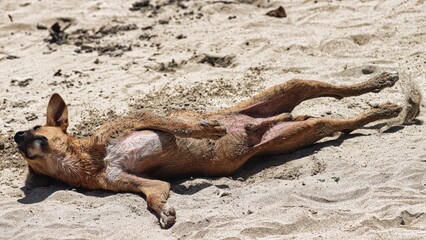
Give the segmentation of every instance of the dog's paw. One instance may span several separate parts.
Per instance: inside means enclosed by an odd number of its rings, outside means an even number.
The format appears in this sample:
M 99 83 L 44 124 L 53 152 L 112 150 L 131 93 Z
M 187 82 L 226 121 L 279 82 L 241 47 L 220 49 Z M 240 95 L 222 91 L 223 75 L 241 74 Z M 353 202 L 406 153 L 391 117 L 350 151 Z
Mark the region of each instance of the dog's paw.
M 258 130 L 258 126 L 254 124 L 250 123 L 246 124 L 245 123 L 244 127 L 247 133 L 248 132 L 256 132 L 254 131 Z
M 201 120 L 198 124 L 200 128 L 199 133 L 200 131 L 200 138 L 218 139 L 226 135 L 227 132 L 226 129 L 219 121 L 215 120 Z
M 375 106 L 372 110 L 374 114 L 377 114 L 386 119 L 397 117 L 402 110 L 402 107 L 392 103 L 388 102 L 387 103 L 381 104 L 377 106 Z
M 167 204 L 165 204 L 162 209 L 159 218 L 159 222 L 162 229 L 168 229 L 173 226 L 176 220 L 176 213 L 173 207 L 172 207 Z
M 369 81 L 373 88 L 372 92 L 376 92 L 375 93 L 379 92 L 383 89 L 385 88 L 394 86 L 395 83 L 399 80 L 399 76 L 397 72 L 384 72 L 379 75 L 375 77 L 370 80 Z

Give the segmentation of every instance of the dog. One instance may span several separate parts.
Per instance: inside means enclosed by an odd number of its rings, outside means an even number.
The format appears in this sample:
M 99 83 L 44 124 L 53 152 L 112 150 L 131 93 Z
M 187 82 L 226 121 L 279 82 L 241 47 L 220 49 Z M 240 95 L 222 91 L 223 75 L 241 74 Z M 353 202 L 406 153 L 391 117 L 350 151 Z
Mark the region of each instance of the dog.
M 364 82 L 350 85 L 338 85 L 312 80 L 293 80 L 274 86 L 235 106 L 216 112 L 202 114 L 183 112 L 172 113 L 168 116 L 159 116 L 147 111 L 139 112 L 102 125 L 91 137 L 79 138 L 67 134 L 68 120 L 68 108 L 61 96 L 55 93 L 51 96 L 47 109 L 46 123 L 42 126 L 36 126 L 30 130 L 17 132 L 14 137 L 19 151 L 28 164 L 27 187 L 47 186 L 54 178 L 72 186 L 94 190 L 103 189 L 115 192 L 128 192 L 143 193 L 146 197 L 147 205 L 156 215 L 162 228 L 169 228 L 176 222 L 176 212 L 167 202 L 171 185 L 164 180 L 185 176 L 208 176 L 212 177 L 228 175 L 240 168 L 246 161 L 255 156 L 274 154 L 285 154 L 311 145 L 323 138 L 339 132 L 348 133 L 374 121 L 395 118 L 401 113 L 403 107 L 390 103 L 381 104 L 357 116 L 346 120 L 302 115 L 291 115 L 292 110 L 303 101 L 320 97 L 333 97 L 338 99 L 378 91 L 392 86 L 400 79 L 397 73 L 384 72 Z

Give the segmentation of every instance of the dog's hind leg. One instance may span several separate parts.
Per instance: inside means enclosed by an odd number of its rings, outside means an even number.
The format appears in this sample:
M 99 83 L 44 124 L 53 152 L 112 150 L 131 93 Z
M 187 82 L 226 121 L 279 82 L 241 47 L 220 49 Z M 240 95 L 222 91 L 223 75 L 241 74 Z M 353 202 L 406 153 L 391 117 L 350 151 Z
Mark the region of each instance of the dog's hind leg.
M 394 118 L 401 112 L 402 108 L 396 105 L 388 103 L 372 109 L 353 118 L 345 120 L 325 118 L 311 118 L 303 121 L 293 122 L 285 122 L 274 125 L 263 134 L 259 143 L 253 146 L 254 150 L 257 154 L 277 154 L 288 153 L 311 145 L 322 138 L 329 136 L 337 132 L 349 132 L 357 129 L 369 123 L 380 120 Z
M 112 191 L 119 192 L 128 192 L 143 193 L 146 197 L 147 204 L 149 208 L 153 210 L 156 214 L 159 220 L 161 227 L 165 229 L 170 228 L 175 223 L 176 215 L 174 208 L 167 204 L 167 200 L 169 196 L 170 188 L 170 184 L 166 182 L 158 180 L 144 178 L 118 170 L 117 169 L 118 173 L 114 173 L 115 171 L 111 169 L 107 181 L 107 189 Z
M 238 112 L 253 117 L 268 117 L 277 115 L 286 112 L 290 112 L 299 104 L 303 101 L 306 100 L 319 97 L 333 97 L 339 99 L 351 96 L 356 96 L 370 92 L 378 92 L 384 88 L 393 86 L 399 78 L 397 73 L 389 73 L 385 72 L 364 82 L 350 85 L 338 85 L 312 80 L 291 80 L 281 84 L 269 88 L 250 99 L 234 107 L 230 108 L 224 111 L 231 112 Z

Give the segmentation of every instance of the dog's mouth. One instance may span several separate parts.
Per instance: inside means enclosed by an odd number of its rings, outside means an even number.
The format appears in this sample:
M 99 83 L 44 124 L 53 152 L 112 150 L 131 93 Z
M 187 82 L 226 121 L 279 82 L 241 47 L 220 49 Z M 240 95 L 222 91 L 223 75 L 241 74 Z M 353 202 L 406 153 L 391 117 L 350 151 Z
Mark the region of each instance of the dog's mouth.
M 26 159 L 33 160 L 37 157 L 34 155 L 30 155 L 25 147 L 21 146 L 18 145 L 18 149 L 21 155 L 23 155 Z
M 17 144 L 17 147 L 20 153 L 26 158 L 30 160 L 33 160 L 40 156 L 36 153 L 38 153 L 42 152 L 47 148 L 48 142 L 46 137 L 42 136 L 35 135 L 29 131 L 24 131 L 26 132 L 17 132 L 15 135 L 14 139 Z

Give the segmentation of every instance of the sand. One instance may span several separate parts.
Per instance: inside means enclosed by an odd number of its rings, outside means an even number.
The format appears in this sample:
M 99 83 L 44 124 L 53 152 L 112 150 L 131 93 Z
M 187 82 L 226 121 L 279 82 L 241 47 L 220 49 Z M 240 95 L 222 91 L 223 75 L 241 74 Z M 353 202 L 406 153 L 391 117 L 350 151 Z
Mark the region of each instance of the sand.
M 400 83 L 379 93 L 339 100 L 324 98 L 305 102 L 295 110 L 299 113 L 340 118 L 353 116 L 378 103 L 388 101 L 403 104 L 402 88 L 409 81 L 417 81 L 421 89 L 426 88 L 426 4 L 424 0 L 348 1 L 260 1 L 251 0 L 209 1 L 149 1 L 154 5 L 131 10 L 133 1 L 50 1 L 46 0 L 30 1 L 2 0 L 0 6 L 0 239 L 426 239 L 426 149 L 424 113 L 419 116 L 415 124 L 394 128 L 382 134 L 377 131 L 383 124 L 372 124 L 349 135 L 330 137 L 311 147 L 288 155 L 256 158 L 233 175 L 215 179 L 190 177 L 172 182 L 172 190 L 169 203 L 177 209 L 177 222 L 171 229 L 161 230 L 142 197 L 134 194 L 76 189 L 61 184 L 30 190 L 24 187 L 26 172 L 25 162 L 18 154 L 12 139 L 14 132 L 44 123 L 46 105 L 51 93 L 60 93 L 70 106 L 70 133 L 85 137 L 104 121 L 142 108 L 164 113 L 174 110 L 185 109 L 203 112 L 220 109 L 247 98 L 264 88 L 295 78 L 311 79 L 344 84 L 359 82 L 383 71 L 399 71 L 401 78 Z M 285 8 L 287 18 L 275 18 L 265 14 L 281 5 Z M 65 30 L 52 39 L 47 30 L 56 22 Z M 366 67 L 372 68 L 373 74 L 363 74 Z

